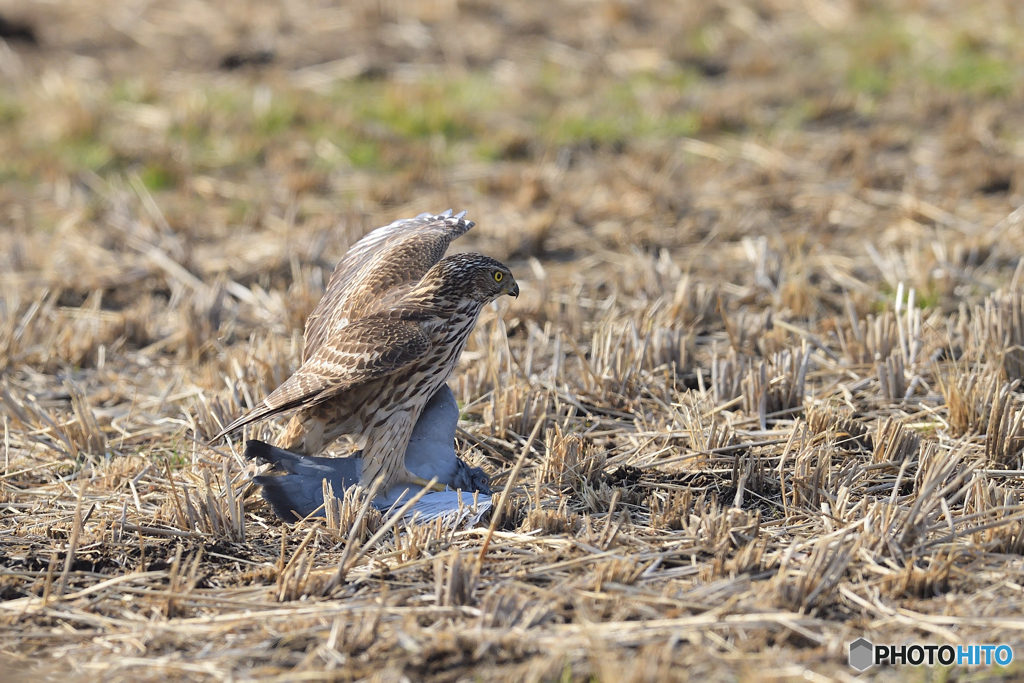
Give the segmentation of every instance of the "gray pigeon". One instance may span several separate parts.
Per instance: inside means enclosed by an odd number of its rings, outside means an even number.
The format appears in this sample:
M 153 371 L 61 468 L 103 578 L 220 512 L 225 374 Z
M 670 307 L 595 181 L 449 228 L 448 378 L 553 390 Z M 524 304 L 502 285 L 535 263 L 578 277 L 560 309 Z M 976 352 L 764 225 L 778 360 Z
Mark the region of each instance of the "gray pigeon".
M 262 487 L 262 495 L 280 518 L 286 521 L 296 521 L 311 514 L 324 504 L 322 480 L 329 481 L 336 496 L 341 497 L 347 487 L 360 482 L 361 450 L 348 457 L 320 457 L 300 455 L 257 440 L 247 440 L 244 453 L 246 458 L 275 465 L 272 471 L 283 471 L 281 475 L 267 474 L 255 477 L 252 481 Z M 470 467 L 456 455 L 454 443 L 459 411 L 453 393 L 447 385 L 443 385 L 427 403 L 414 429 L 405 454 L 405 464 L 409 471 L 427 481 L 436 476 L 439 483 L 453 490 L 490 495 L 489 478 L 482 469 Z M 376 496 L 372 504 L 379 509 L 387 510 L 403 498 L 403 494 L 413 495 L 420 490 L 418 486 L 402 484 Z M 429 496 L 437 496 L 442 505 L 458 511 L 457 499 L 443 498 L 440 493 L 425 495 L 421 502 Z M 316 514 L 323 516 L 322 509 Z

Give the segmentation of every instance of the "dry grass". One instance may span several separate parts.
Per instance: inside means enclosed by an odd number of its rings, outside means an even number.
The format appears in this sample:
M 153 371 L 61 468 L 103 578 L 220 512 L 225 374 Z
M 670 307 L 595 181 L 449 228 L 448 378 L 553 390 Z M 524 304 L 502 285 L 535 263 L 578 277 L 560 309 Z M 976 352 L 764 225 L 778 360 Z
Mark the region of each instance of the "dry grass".
M 0 50 L 0 390 L 4 471 L 0 481 L 0 664 L 24 679 L 107 680 L 849 680 L 845 644 L 862 635 L 876 642 L 1010 642 L 1023 653 L 1024 493 L 1024 285 L 1021 281 L 1024 18 L 1015 0 L 953 3 L 758 0 L 673 3 L 357 2 L 90 3 L 0 3 L 7 38 Z M 236 442 L 212 451 L 203 441 L 278 385 L 299 362 L 302 326 L 336 260 L 364 231 L 403 215 L 465 207 L 479 226 L 459 244 L 506 260 L 524 289 L 519 301 L 485 312 L 451 384 L 463 408 L 459 451 L 489 472 L 500 498 L 490 527 L 455 529 L 382 520 L 360 490 L 329 498 L 328 519 L 285 526 L 262 504 Z M 871 670 L 879 680 L 1014 678 L 1014 670 Z M 273 437 L 281 424 L 265 424 L 253 436 Z

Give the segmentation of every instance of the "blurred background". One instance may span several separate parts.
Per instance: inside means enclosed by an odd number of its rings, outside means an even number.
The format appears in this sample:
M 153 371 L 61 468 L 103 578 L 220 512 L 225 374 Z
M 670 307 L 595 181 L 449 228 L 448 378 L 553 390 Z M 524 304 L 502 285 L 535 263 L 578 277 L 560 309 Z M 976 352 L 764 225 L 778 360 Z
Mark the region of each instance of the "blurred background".
M 1024 7 L 1014 0 L 708 0 L 679 2 L 479 0 L 289 2 L 168 0 L 44 2 L 2 0 L 0 7 L 0 221 L 4 231 L 0 278 L 27 271 L 82 295 L 101 287 L 106 239 L 136 239 L 154 245 L 198 279 L 291 281 L 293 261 L 330 266 L 355 237 L 392 219 L 428 210 L 467 209 L 480 226 L 464 245 L 515 261 L 531 257 L 564 264 L 589 253 L 668 250 L 672 255 L 707 242 L 729 246 L 748 236 L 768 235 L 783 252 L 810 241 L 828 244 L 870 231 L 881 247 L 920 237 L 902 218 L 933 226 L 937 215 L 980 224 L 1008 213 L 1023 190 Z M 114 183 L 151 205 L 138 219 L 154 232 L 111 224 L 103 198 Z M 37 249 L 56 235 L 84 240 L 89 250 Z M 930 217 L 905 207 L 909 195 L 936 209 Z M 953 290 L 917 282 L 939 299 Z

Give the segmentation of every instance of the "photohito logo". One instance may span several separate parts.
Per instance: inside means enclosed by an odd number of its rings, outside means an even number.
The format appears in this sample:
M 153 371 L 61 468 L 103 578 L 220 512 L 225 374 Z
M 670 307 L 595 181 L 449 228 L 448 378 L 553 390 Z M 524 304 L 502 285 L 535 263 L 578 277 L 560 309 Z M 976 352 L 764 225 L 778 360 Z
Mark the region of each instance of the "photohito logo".
M 949 666 L 955 664 L 963 666 L 1006 666 L 1013 661 L 1013 649 L 1007 645 L 935 645 L 931 644 L 893 645 L 875 645 L 863 637 L 849 643 L 849 665 L 859 671 L 864 671 L 874 665 L 888 664 L 893 665 L 901 664 L 915 666 L 926 665 L 930 666 L 939 665 Z

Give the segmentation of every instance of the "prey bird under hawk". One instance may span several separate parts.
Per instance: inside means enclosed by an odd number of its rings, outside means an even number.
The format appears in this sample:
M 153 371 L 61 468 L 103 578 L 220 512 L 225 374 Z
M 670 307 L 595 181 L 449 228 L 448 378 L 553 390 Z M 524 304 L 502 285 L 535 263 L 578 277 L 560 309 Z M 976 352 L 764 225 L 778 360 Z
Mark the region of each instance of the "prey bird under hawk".
M 460 503 L 471 501 L 479 504 L 478 511 L 484 512 L 491 507 L 489 479 L 483 468 L 468 466 L 455 451 L 455 438 L 459 417 L 459 409 L 453 393 L 447 385 L 443 385 L 427 403 L 414 427 L 405 455 L 405 468 L 422 480 L 437 479 L 438 483 L 446 485 L 450 491 L 428 493 L 405 514 L 410 517 L 418 514 L 421 524 L 439 516 L 448 517 L 451 512 L 462 512 Z M 362 461 L 360 450 L 346 457 L 322 457 L 299 455 L 251 438 L 245 443 L 245 458 L 274 466 L 268 472 L 254 477 L 253 482 L 261 487 L 262 496 L 282 520 L 294 522 L 311 515 L 324 516 L 324 481 L 328 481 L 338 498 L 349 486 L 359 483 Z M 371 503 L 379 510 L 387 513 L 416 493 L 407 483 L 400 483 L 388 489 L 381 489 Z
M 303 362 L 297 371 L 250 412 L 231 423 L 214 438 L 214 442 L 240 427 L 288 411 L 297 410 L 276 445 L 298 455 L 313 456 L 345 433 L 364 441 L 359 482 L 366 487 L 383 476 L 383 491 L 401 483 L 427 483 L 405 467 L 406 448 L 426 403 L 447 383 L 484 305 L 505 294 L 518 297 L 519 287 L 506 265 L 475 252 L 443 256 L 450 243 L 475 225 L 451 210 L 439 215 L 423 214 L 374 230 L 354 245 L 338 264 L 321 301 L 306 322 Z

